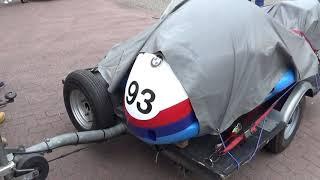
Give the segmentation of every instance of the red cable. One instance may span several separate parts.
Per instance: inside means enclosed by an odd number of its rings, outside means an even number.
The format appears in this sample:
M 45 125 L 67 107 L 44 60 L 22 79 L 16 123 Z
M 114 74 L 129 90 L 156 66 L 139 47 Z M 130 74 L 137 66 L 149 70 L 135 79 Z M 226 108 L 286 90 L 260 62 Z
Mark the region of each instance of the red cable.
M 258 125 L 262 122 L 273 109 L 283 96 L 289 92 L 297 83 L 296 83 L 293 85 L 288 89 L 274 102 L 273 103 L 258 119 L 254 122 L 250 129 L 249 129 L 251 134 L 255 133 L 257 130 Z M 231 143 L 230 143 L 226 146 L 222 152 L 222 154 L 226 154 L 227 153 L 233 149 L 240 143 L 247 138 L 249 138 L 245 136 L 245 133 L 242 133 L 231 141 Z

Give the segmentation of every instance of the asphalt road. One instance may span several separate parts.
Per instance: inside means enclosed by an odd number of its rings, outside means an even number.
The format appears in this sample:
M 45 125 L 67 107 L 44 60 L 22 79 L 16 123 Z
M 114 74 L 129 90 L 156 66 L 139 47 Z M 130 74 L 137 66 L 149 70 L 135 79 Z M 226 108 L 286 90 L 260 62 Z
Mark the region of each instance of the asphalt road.
M 169 3 L 172 0 L 116 0 L 117 2 L 121 4 L 129 7 L 142 8 L 154 11 L 158 13 L 163 11 Z M 271 4 L 274 2 L 279 1 L 277 0 L 265 0 L 265 5 Z
M 0 4 L 0 79 L 6 81 L 8 85 L 5 90 L 14 89 L 19 94 L 14 103 L 0 109 L 6 112 L 8 118 L 0 127 L 1 135 L 7 137 L 10 146 L 29 145 L 37 143 L 45 138 L 68 132 L 75 131 L 65 110 L 63 100 L 61 80 L 65 78 L 69 72 L 94 66 L 113 45 L 130 37 L 148 27 L 155 21 L 152 17 L 163 9 L 167 0 L 142 0 L 138 1 L 124 0 L 58 0 L 34 1 L 24 4 L 18 2 L 7 5 Z M 170 160 L 160 155 L 156 164 L 155 161 L 155 152 L 148 146 L 132 136 L 124 136 L 109 142 L 89 146 L 87 149 L 50 163 L 49 180 L 110 180 L 202 180 L 197 174 L 183 175 Z M 269 180 L 315 180 L 320 179 L 320 120 L 320 95 L 312 99 L 308 99 L 302 123 L 293 142 L 286 151 L 278 155 L 274 155 L 262 151 L 249 163 L 233 174 L 230 180 L 252 180 L 256 179 Z M 75 147 L 57 149 L 52 153 L 45 156 L 49 159 L 53 159 L 63 154 L 79 148 Z
M 166 7 L 170 1 L 171 0 L 115 0 L 119 3 L 123 5 L 131 7 L 135 7 L 142 8 L 154 11 L 158 13 L 163 11 Z

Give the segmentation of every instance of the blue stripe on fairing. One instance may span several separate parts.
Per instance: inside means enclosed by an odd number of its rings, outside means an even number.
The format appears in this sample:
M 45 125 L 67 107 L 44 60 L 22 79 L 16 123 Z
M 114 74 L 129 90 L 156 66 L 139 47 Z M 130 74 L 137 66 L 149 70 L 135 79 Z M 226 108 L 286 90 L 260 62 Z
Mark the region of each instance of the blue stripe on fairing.
M 198 122 L 194 113 L 195 112 L 191 112 L 191 113 L 179 121 L 168 125 L 156 128 L 143 128 L 135 126 L 129 122 L 128 123 L 128 128 L 133 134 L 142 138 L 148 138 L 153 140 L 160 137 L 169 135 L 174 134 L 185 129 L 191 125 L 191 124 L 195 122 L 199 123 Z
M 155 140 L 153 140 L 146 138 L 139 138 L 143 141 L 150 144 L 170 144 L 180 142 L 197 136 L 199 132 L 200 127 L 198 122 L 195 122 L 193 123 L 185 129 L 177 133 L 171 135 L 165 136 L 160 137 Z

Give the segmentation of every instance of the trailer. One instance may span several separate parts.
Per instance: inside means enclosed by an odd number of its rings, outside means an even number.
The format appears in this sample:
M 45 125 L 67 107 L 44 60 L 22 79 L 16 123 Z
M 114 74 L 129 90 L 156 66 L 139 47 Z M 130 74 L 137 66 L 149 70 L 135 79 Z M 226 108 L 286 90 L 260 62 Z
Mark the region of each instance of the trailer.
M 158 154 L 163 154 L 184 168 L 200 174 L 200 175 L 218 179 L 225 179 L 244 164 L 249 163 L 257 151 L 267 146 L 270 141 L 274 141 L 281 132 L 290 133 L 293 126 L 299 126 L 305 96 L 311 96 L 316 95 L 311 91 L 316 89 L 315 85 L 318 75 L 311 80 L 299 82 L 292 89 L 287 97 L 283 96 L 280 99 L 285 97 L 285 101 L 280 111 L 273 108 L 272 110 L 259 126 L 256 132 L 248 137 L 244 142 L 238 145 L 229 152 L 224 154 L 220 154 L 215 151 L 216 146 L 221 143 L 217 136 L 207 135 L 195 138 L 181 144 L 161 145 L 151 145 Z M 8 143 L 4 137 L 0 137 L 0 176 L 8 180 L 15 180 L 32 179 L 43 180 L 48 176 L 49 170 L 49 163 L 44 157 L 44 153 L 49 153 L 58 148 L 73 145 L 94 143 L 108 140 L 128 133 L 126 124 L 123 121 L 111 127 L 106 129 L 67 133 L 43 140 L 44 141 L 29 147 L 21 146 L 14 148 L 7 147 Z M 13 102 L 15 96 L 11 96 L 10 102 Z M 11 95 L 15 93 L 8 93 Z

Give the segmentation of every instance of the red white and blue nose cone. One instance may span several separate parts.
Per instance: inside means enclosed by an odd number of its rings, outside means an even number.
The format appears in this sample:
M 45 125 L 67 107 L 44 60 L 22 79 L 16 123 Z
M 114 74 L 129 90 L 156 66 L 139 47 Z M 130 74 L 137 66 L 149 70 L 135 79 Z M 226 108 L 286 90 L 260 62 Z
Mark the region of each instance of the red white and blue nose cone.
M 129 130 L 133 134 L 145 142 L 153 144 L 168 144 L 175 143 L 197 136 L 199 129 L 199 125 L 193 110 L 189 99 L 184 89 L 168 64 L 163 60 L 152 54 L 144 53 L 138 55 L 130 73 L 125 90 L 124 103 L 125 101 L 124 109 L 126 116 Z

